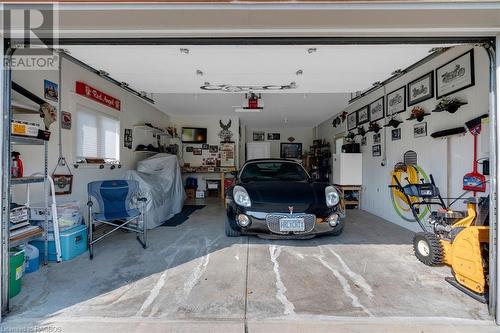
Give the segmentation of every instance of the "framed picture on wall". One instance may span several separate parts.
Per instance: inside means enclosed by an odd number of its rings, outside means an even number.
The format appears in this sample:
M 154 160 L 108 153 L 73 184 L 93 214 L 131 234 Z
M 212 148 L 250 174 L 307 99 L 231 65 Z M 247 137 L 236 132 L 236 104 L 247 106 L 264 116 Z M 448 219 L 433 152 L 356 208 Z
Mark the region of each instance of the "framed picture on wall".
M 355 129 L 357 125 L 357 111 L 353 112 L 347 116 L 347 130 L 349 131 Z
M 401 128 L 395 128 L 397 129 L 392 129 L 391 134 L 392 141 L 402 140 L 401 139 Z
M 284 143 L 282 142 L 280 146 L 280 154 L 281 158 L 293 158 L 297 159 L 302 157 L 302 143 Z
M 424 101 L 434 97 L 434 70 L 428 73 L 409 83 L 408 82 L 407 88 L 408 94 L 407 98 L 408 102 L 408 106 L 410 106 Z
M 193 152 L 193 149 L 195 149 L 191 146 L 186 146 L 185 150 L 187 151 L 185 152 Z
M 380 98 L 373 102 L 369 105 L 369 111 L 370 115 L 369 117 L 372 122 L 374 122 L 384 118 L 384 97 L 380 97 Z
M 356 111 L 357 113 L 357 126 L 364 124 L 370 121 L 370 116 L 369 109 L 368 105 Z
M 424 137 L 427 136 L 427 124 L 426 122 L 422 122 L 414 125 L 414 138 Z
M 381 145 L 379 144 L 375 145 L 373 145 L 372 148 L 372 156 L 374 157 L 381 156 Z
M 193 148 L 193 155 L 202 155 L 202 148 Z
M 387 116 L 392 115 L 403 112 L 406 110 L 406 86 L 404 86 L 400 88 L 391 92 L 386 96 L 387 110 Z
M 465 53 L 436 69 L 436 95 L 438 99 L 472 86 L 475 84 L 474 62 L 474 50 L 472 49 Z
M 261 131 L 257 132 L 253 132 L 253 141 L 265 141 L 265 132 L 260 132 Z
M 280 140 L 280 133 L 267 133 L 267 140 Z

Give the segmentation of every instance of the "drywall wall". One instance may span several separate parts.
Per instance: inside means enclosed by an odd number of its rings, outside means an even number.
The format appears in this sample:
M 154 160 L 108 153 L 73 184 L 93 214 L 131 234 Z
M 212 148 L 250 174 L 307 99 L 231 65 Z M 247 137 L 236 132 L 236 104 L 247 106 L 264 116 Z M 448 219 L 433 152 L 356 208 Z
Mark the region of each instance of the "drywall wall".
M 87 191 L 86 187 L 89 182 L 96 180 L 115 179 L 120 178 L 124 171 L 135 168 L 137 162 L 147 156 L 123 147 L 123 139 L 124 129 L 148 122 L 159 127 L 165 127 L 169 125 L 169 116 L 158 110 L 152 105 L 71 62 L 64 59 L 62 66 L 62 110 L 72 113 L 74 129 L 75 111 L 78 105 L 87 108 L 112 114 L 120 120 L 120 161 L 123 168 L 111 170 L 107 167 L 99 170 L 96 166 L 82 167 L 76 169 L 72 166 L 75 161 L 74 152 L 74 131 L 62 129 L 62 152 L 69 164 L 74 177 L 72 195 L 57 196 L 57 200 L 80 200 L 83 206 L 87 201 Z M 13 70 L 13 81 L 39 96 L 43 98 L 43 80 L 47 79 L 58 84 L 58 71 L 47 71 Z M 121 111 L 116 111 L 75 93 L 75 81 L 82 81 L 120 100 L 121 104 Z M 13 146 L 15 150 L 19 151 L 25 167 L 25 175 L 43 171 L 43 148 L 27 146 Z M 54 122 L 49 129 L 52 133 L 49 145 L 49 160 L 48 169 L 50 174 L 54 169 L 58 159 L 58 142 L 59 136 L 58 123 Z M 139 143 L 153 142 L 152 133 L 135 133 L 133 148 Z M 25 198 L 25 186 L 15 186 L 13 190 L 13 199 L 17 202 L 23 202 Z M 31 201 L 42 200 L 42 185 L 31 185 L 32 193 Z M 21 116 L 16 114 L 15 117 L 42 122 L 38 115 Z M 15 99 L 26 101 L 17 94 L 13 94 Z M 64 169 L 59 168 L 60 173 L 64 173 Z M 57 107 L 57 102 L 50 103 Z
M 298 127 L 294 128 L 246 128 L 246 142 L 253 142 L 253 132 L 265 132 L 265 141 L 270 142 L 270 148 L 271 158 L 280 158 L 280 142 L 289 142 L 288 139 L 292 137 L 296 140 L 292 141 L 295 143 L 302 143 L 303 153 L 308 152 L 309 148 L 312 144 L 313 136 L 313 127 Z M 280 140 L 268 140 L 267 135 L 270 133 L 280 133 Z
M 450 96 L 460 98 L 468 102 L 453 115 L 447 112 L 435 113 L 423 119 L 427 124 L 427 136 L 415 139 L 413 131 L 417 120 L 407 121 L 413 105 L 400 115 L 405 121 L 400 125 L 401 131 L 401 140 L 392 141 L 390 128 L 382 129 L 382 157 L 372 157 L 373 133 L 367 134 L 367 145 L 361 147 L 363 156 L 363 184 L 362 209 L 413 230 L 418 230 L 415 223 L 406 222 L 395 213 L 389 191 L 390 174 L 395 164 L 402 161 L 404 152 L 414 150 L 418 155 L 418 163 L 427 174 L 433 174 L 444 197 L 456 197 L 462 193 L 462 178 L 465 173 L 472 171 L 473 137 L 469 134 L 462 136 L 453 136 L 446 139 L 433 139 L 430 134 L 437 131 L 463 126 L 465 122 L 488 112 L 488 66 L 489 62 L 488 57 L 483 48 L 474 48 L 475 70 L 475 85 Z M 463 46 L 454 48 L 435 58 L 429 62 L 391 82 L 384 88 L 387 93 L 397 89 L 444 64 L 471 49 Z M 333 138 L 340 133 L 345 132 L 345 122 L 341 128 L 334 129 L 331 123 L 334 116 L 317 127 L 317 137 L 333 143 Z M 384 96 L 384 89 L 381 88 L 349 105 L 345 111 L 350 113 Z M 479 138 L 479 158 L 488 156 L 489 150 L 488 128 L 483 126 L 483 131 Z M 438 102 L 435 97 L 418 104 L 428 112 L 434 109 Z M 380 126 L 384 124 L 387 119 L 379 121 Z M 384 162 L 384 149 L 388 157 Z M 356 141 L 360 143 L 361 137 L 357 136 Z

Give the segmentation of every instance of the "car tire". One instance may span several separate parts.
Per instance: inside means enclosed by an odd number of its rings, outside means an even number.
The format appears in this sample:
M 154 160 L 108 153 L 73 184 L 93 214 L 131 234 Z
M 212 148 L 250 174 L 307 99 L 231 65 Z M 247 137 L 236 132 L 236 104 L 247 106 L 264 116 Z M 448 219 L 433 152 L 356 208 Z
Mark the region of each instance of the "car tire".
M 426 232 L 419 232 L 414 236 L 413 241 L 413 246 L 415 255 L 419 261 L 423 263 L 428 266 L 438 266 L 442 265 L 443 261 L 444 252 L 440 241 L 436 235 L 432 233 Z
M 334 229 L 335 230 L 331 231 L 330 235 L 334 236 L 338 236 L 342 234 L 344 229 L 345 224 L 341 221 Z
M 229 221 L 229 217 L 226 217 L 225 224 L 225 233 L 227 237 L 237 237 L 241 236 L 241 232 L 239 231 L 234 230 L 231 226 Z

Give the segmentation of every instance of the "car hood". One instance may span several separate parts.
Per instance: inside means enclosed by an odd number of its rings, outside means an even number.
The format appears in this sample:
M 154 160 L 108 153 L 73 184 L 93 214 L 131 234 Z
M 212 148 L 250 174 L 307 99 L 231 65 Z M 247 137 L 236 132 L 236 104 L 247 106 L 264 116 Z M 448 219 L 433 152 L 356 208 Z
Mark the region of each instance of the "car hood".
M 305 181 L 258 181 L 241 184 L 246 190 L 250 197 L 252 204 L 251 210 L 274 212 L 289 212 L 288 207 L 293 206 L 295 212 L 309 212 L 318 208 L 326 208 L 324 191 L 326 184 L 318 183 L 312 183 Z

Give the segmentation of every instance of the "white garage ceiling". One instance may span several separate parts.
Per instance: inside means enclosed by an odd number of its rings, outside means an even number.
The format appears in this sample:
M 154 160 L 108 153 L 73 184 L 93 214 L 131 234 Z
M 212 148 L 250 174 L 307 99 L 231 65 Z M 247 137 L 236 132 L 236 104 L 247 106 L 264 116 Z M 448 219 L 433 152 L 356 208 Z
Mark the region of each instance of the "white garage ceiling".
M 226 93 L 202 90 L 201 86 L 208 82 L 212 85 L 287 85 L 294 81 L 297 88 L 288 90 L 262 94 L 265 105 L 264 112 L 256 114 L 237 114 L 247 126 L 282 126 L 314 126 L 346 107 L 350 92 L 369 89 L 373 82 L 387 79 L 395 69 L 404 68 L 427 56 L 434 45 L 235 45 L 213 45 L 179 46 L 169 45 L 123 46 L 111 45 L 107 46 L 69 46 L 70 55 L 96 68 L 104 70 L 117 80 L 126 82 L 134 89 L 152 94 L 158 108 L 172 115 L 235 115 L 232 106 L 242 105 L 244 95 L 240 93 Z M 297 71 L 303 72 L 297 76 Z
M 405 45 L 363 46 L 330 45 L 322 46 L 291 45 L 277 46 L 237 45 L 192 46 L 72 46 L 68 48 L 72 55 L 98 69 L 103 69 L 119 80 L 128 82 L 133 88 L 151 93 L 208 93 L 200 88 L 206 81 L 212 84 L 253 85 L 284 85 L 295 81 L 298 87 L 292 92 L 307 93 L 347 93 L 368 88 L 373 82 L 387 78 L 393 70 L 405 67 L 425 57 L 433 46 L 429 45 Z M 308 53 L 309 48 L 316 48 L 316 52 Z M 302 70 L 302 75 L 296 76 L 297 70 Z M 204 75 L 198 75 L 196 70 L 201 70 Z M 180 52 L 186 48 L 189 53 Z

